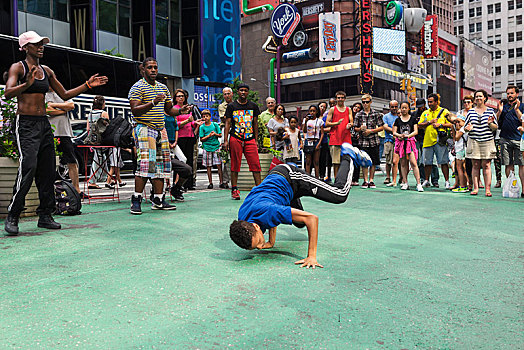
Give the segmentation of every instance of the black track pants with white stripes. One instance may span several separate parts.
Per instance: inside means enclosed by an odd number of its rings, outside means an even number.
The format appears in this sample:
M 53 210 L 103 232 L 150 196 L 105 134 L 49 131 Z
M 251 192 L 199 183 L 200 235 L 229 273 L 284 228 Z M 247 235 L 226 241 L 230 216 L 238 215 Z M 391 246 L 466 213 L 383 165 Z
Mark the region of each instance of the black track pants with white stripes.
M 291 165 L 285 164 L 276 167 L 269 173 L 278 173 L 287 178 L 293 190 L 294 196 L 291 202 L 291 207 L 302 210 L 302 206 L 299 199 L 304 196 L 310 196 L 326 202 L 337 204 L 345 202 L 350 190 L 352 177 L 354 169 L 353 160 L 347 155 L 342 159 L 334 185 L 330 185 L 308 174 L 303 170 Z
M 38 215 L 47 214 L 52 214 L 55 208 L 54 182 L 55 180 L 56 164 L 53 132 L 47 117 L 43 116 L 28 116 L 22 115 L 17 117 L 15 133 L 20 154 L 20 163 L 13 191 L 13 197 L 8 208 L 10 214 L 17 216 L 24 210 L 25 204 L 25 198 L 31 186 L 34 179 L 38 189 L 40 204 L 37 210 Z

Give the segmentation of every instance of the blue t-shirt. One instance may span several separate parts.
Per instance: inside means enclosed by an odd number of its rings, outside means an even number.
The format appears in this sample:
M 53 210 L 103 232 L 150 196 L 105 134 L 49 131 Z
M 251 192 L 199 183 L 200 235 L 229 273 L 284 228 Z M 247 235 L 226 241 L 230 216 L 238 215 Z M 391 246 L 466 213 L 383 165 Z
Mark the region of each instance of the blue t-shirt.
M 399 117 L 397 115 L 393 115 L 390 113 L 386 113 L 388 114 L 383 115 L 383 120 L 384 124 L 386 124 L 390 127 L 392 128 L 394 124 L 395 120 Z M 394 140 L 392 134 L 392 133 L 385 131 L 385 138 L 384 142 L 394 142 Z
M 176 117 L 175 117 L 168 115 L 164 115 L 165 127 L 168 135 L 168 139 L 172 144 L 175 140 L 176 135 L 176 131 L 179 130 Z
M 329 141 L 329 133 L 327 132 L 325 132 L 321 142 L 321 144 L 327 144 Z M 327 122 L 328 111 L 326 111 L 322 119 L 325 126 L 326 120 Z
M 220 147 L 220 142 L 217 136 L 213 136 L 202 142 L 202 148 L 208 152 L 216 152 Z M 221 133 L 219 125 L 215 122 L 211 122 L 211 124 L 209 125 L 202 124 L 199 129 L 199 137 L 202 138 L 208 135 L 213 131 L 219 134 Z
M 500 137 L 510 140 L 515 140 L 517 141 L 521 139 L 520 132 L 516 129 L 521 125 L 521 121 L 516 114 L 515 110 L 508 104 L 503 105 L 503 110 L 498 121 L 500 130 Z M 524 113 L 524 103 L 521 103 L 519 108 L 522 113 Z
M 293 191 L 289 183 L 284 176 L 277 174 L 269 174 L 261 184 L 253 188 L 247 196 L 239 210 L 238 219 L 257 224 L 265 231 L 280 224 L 292 224 L 292 219 L 290 203 L 293 197 Z

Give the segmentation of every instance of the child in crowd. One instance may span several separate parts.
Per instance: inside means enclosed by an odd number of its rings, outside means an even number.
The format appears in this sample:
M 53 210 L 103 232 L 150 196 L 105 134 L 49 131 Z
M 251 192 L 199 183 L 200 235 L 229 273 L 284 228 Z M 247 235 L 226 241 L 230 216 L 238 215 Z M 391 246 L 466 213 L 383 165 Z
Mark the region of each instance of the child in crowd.
M 407 179 L 407 176 L 409 168 L 408 159 L 417 182 L 417 191 L 422 192 L 424 191 L 420 181 L 420 175 L 417 163 L 417 158 L 418 154 L 415 137 L 418 133 L 418 126 L 415 117 L 410 115 L 410 106 L 408 102 L 402 102 L 400 108 L 400 116 L 395 121 L 393 125 L 393 135 L 396 139 L 395 141 L 392 178 L 393 176 L 393 186 L 395 185 L 399 159 L 401 163 L 402 181 L 401 190 L 407 190 L 409 187 Z
M 312 171 L 312 166 L 315 170 L 315 177 L 319 179 L 319 166 L 320 148 L 321 142 L 324 136 L 324 123 L 320 115 L 320 108 L 316 105 L 311 105 L 309 108 L 309 113 L 303 121 L 303 132 L 305 136 L 304 145 L 304 150 L 306 161 L 305 170 L 310 175 Z
M 301 130 L 297 128 L 298 124 L 299 124 L 298 117 L 292 115 L 289 119 L 289 126 L 285 130 L 286 132 L 283 138 L 286 141 L 283 153 L 283 158 L 285 163 L 291 163 L 298 164 L 300 159 L 299 150 L 303 148 L 301 137 Z
M 220 129 L 220 126 L 216 123 L 211 121 L 211 113 L 207 108 L 201 112 L 201 114 L 204 120 L 204 124 L 200 126 L 199 135 L 202 142 L 203 152 L 203 166 L 207 167 L 207 173 L 209 182 L 208 189 L 213 189 L 212 174 L 211 170 L 213 166 L 216 166 L 219 174 L 219 183 L 222 184 L 222 176 L 221 159 L 219 155 L 220 142 L 218 138 L 222 136 Z
M 453 125 L 455 145 L 455 167 L 458 179 L 458 187 L 452 189 L 452 192 L 461 193 L 468 192 L 466 172 L 465 164 L 466 160 L 466 149 L 468 136 L 464 129 L 465 125 L 462 119 L 458 119 L 462 121 L 458 121 Z

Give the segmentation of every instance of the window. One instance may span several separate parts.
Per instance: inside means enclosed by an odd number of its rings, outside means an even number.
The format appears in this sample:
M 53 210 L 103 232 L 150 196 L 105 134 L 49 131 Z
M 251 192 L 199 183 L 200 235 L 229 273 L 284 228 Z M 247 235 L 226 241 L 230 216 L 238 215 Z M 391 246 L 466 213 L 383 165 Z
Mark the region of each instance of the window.
M 515 24 L 515 17 L 509 17 L 508 20 L 508 26 L 514 26 Z
M 501 3 L 496 3 L 495 6 L 495 13 L 497 13 L 501 12 Z
M 475 31 L 475 24 L 471 23 L 469 25 L 469 33 L 474 33 Z
M 515 56 L 515 49 L 512 48 L 508 50 L 508 58 L 514 58 Z
M 463 4 L 463 0 L 458 0 L 457 3 L 459 5 Z
M 502 67 L 499 66 L 495 67 L 495 75 L 501 75 L 501 68 Z
M 469 16 L 470 18 L 475 17 L 475 10 L 474 8 L 470 8 L 469 11 Z
M 457 14 L 458 13 L 454 12 L 454 16 L 453 17 L 455 18 L 453 18 L 455 22 L 457 19 Z
M 463 35 L 464 33 L 464 28 L 462 25 L 458 27 L 458 35 Z
M 493 6 L 492 4 L 487 6 L 487 10 L 488 14 L 492 14 L 493 12 Z
M 518 9 L 522 8 L 522 0 L 516 0 L 516 8 Z
M 512 64 L 508 66 L 508 74 L 514 74 L 515 72 L 515 66 Z
M 516 48 L 516 57 L 522 57 L 522 55 L 523 49 L 521 48 Z
M 476 30 L 477 32 L 481 32 L 482 30 L 482 23 L 480 22 L 478 23 L 476 23 Z
M 522 64 L 520 63 L 518 64 L 516 64 L 516 73 L 522 73 L 523 69 L 522 71 Z
M 516 33 L 516 41 L 522 41 L 522 32 L 520 31 Z
M 515 40 L 515 33 L 508 33 L 508 42 L 514 42 Z
M 495 44 L 501 44 L 501 35 L 496 35 L 495 38 Z
M 515 8 L 515 4 L 514 0 L 509 0 L 508 3 L 508 10 L 513 10 Z
M 493 42 L 493 36 L 491 36 L 487 38 L 487 41 L 489 45 L 493 45 L 494 40 Z
M 501 19 L 496 19 L 495 22 L 495 28 L 501 28 Z
M 496 51 L 495 54 L 495 59 L 501 59 L 501 51 Z
M 101 30 L 129 37 L 131 36 L 130 0 L 98 0 L 98 29 Z
M 465 11 L 461 10 L 458 12 L 458 19 L 461 20 L 464 18 L 464 12 Z
M 66 22 L 68 21 L 68 9 L 67 0 L 18 0 L 18 10 L 43 16 Z
M 476 10 L 476 16 L 481 16 L 482 14 L 482 7 L 477 7 Z
M 156 37 L 157 44 L 177 49 L 180 49 L 180 5 L 179 0 L 156 0 Z
M 488 30 L 493 29 L 494 22 L 493 20 L 489 20 L 488 23 Z
M 517 17 L 516 15 L 516 25 L 521 25 L 523 23 L 522 19 L 522 15 L 518 15 Z

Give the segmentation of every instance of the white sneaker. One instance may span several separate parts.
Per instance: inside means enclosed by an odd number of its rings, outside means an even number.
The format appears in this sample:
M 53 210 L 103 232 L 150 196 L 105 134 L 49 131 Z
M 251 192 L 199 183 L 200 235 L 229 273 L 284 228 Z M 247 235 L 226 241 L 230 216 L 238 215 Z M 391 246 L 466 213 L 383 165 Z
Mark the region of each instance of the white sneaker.
M 396 183 L 391 182 L 386 185 L 388 187 L 396 187 Z
M 420 192 L 424 192 L 423 186 L 419 183 L 418 185 L 417 183 L 417 191 Z
M 445 183 L 445 187 L 446 189 L 450 189 L 451 186 L 450 185 L 449 181 L 446 181 Z
M 424 180 L 424 182 L 422 184 L 423 187 L 430 187 L 430 182 L 428 180 Z
M 403 183 L 401 186 L 401 190 L 408 190 L 409 186 L 407 183 Z

